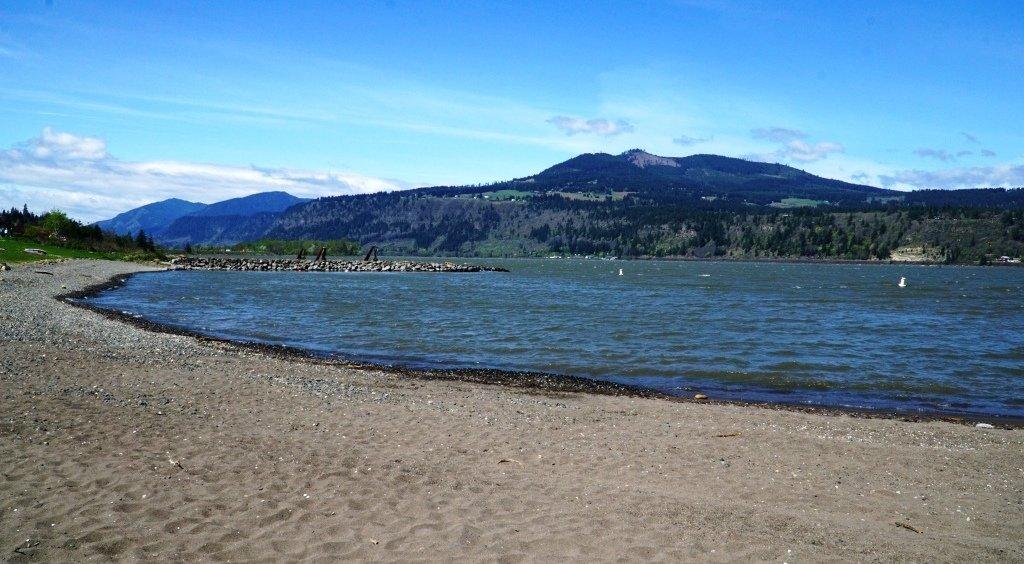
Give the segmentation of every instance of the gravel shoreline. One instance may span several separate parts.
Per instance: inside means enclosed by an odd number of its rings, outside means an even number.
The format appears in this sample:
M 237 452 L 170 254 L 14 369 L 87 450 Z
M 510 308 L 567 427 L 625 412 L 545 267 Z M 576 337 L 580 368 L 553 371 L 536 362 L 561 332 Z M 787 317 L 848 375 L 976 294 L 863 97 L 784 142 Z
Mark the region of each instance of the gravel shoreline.
M 164 269 L 139 271 L 116 275 L 108 280 L 87 286 L 83 289 L 58 295 L 57 299 L 148 331 L 188 336 L 202 340 L 219 342 L 295 360 L 318 362 L 353 369 L 383 371 L 398 376 L 431 380 L 449 380 L 506 386 L 516 388 L 559 393 L 567 392 L 651 398 L 677 402 L 697 402 L 705 404 L 731 405 L 792 411 L 830 416 L 844 415 L 854 417 L 890 419 L 911 422 L 940 421 L 969 425 L 981 423 L 1004 429 L 1024 428 L 1024 418 L 983 415 L 953 415 L 941 412 L 921 413 L 798 404 L 779 402 L 758 402 L 719 399 L 706 397 L 699 400 L 690 397 L 669 395 L 650 388 L 615 383 L 568 375 L 483 368 L 478 369 L 454 368 L 443 370 L 430 370 L 344 359 L 314 352 L 301 348 L 255 342 L 224 339 L 183 328 L 159 323 L 115 310 L 97 307 L 88 302 L 88 298 L 104 291 L 125 284 L 130 277 L 143 272 L 158 272 Z
M 0 560 L 146 559 L 569 560 L 620 559 L 725 560 L 841 560 L 1024 561 L 1024 430 L 981 429 L 939 421 L 918 422 L 807 413 L 539 387 L 515 387 L 350 366 L 187 335 L 150 331 L 55 299 L 151 267 L 102 261 L 74 261 L 52 264 L 17 265 L 0 279 Z

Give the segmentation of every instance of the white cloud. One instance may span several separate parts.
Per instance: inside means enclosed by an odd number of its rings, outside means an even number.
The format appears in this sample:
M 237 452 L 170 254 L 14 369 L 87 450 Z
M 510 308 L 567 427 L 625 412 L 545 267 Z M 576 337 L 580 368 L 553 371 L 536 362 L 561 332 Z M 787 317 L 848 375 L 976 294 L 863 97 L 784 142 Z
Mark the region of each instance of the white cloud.
M 923 158 L 930 158 L 944 162 L 948 162 L 956 160 L 956 156 L 943 149 L 919 148 L 913 152 L 916 155 Z
M 766 140 L 774 142 L 783 143 L 806 138 L 808 134 L 799 130 L 781 127 L 772 127 L 751 129 L 751 134 L 753 138 Z
M 824 141 L 812 144 L 801 140 L 794 140 L 784 144 L 777 150 L 765 153 L 755 153 L 743 155 L 742 158 L 764 162 L 799 163 L 811 163 L 825 159 L 831 154 L 845 153 L 845 149 L 843 145 L 834 142 Z
M 712 140 L 715 136 L 710 136 L 701 138 L 689 136 L 684 134 L 677 137 L 673 138 L 672 142 L 677 145 L 684 146 L 689 146 L 693 145 L 707 142 Z
M 312 197 L 397 190 L 411 187 L 406 183 L 352 173 L 220 165 L 172 161 L 124 161 L 110 155 L 102 139 L 55 131 L 46 127 L 40 136 L 0 152 L 0 207 L 20 206 L 25 203 L 38 210 L 60 208 L 85 221 L 104 219 L 140 205 L 172 197 L 207 203 L 266 191 L 281 190 L 302 197 Z
M 560 115 L 548 119 L 547 123 L 553 124 L 567 135 L 586 134 L 598 135 L 606 137 L 633 132 L 636 128 L 631 124 L 623 120 L 612 121 L 602 118 L 587 119 Z
M 777 152 L 784 160 L 793 160 L 801 162 L 812 162 L 827 158 L 828 155 L 834 153 L 841 153 L 846 150 L 841 144 L 827 141 L 820 142 L 813 144 L 798 140 L 794 140 L 786 144 L 784 148 Z
M 808 137 L 807 133 L 799 130 L 774 126 L 765 128 L 756 128 L 749 131 L 754 139 L 764 140 L 779 144 L 779 148 L 771 152 L 753 153 L 744 156 L 753 160 L 772 162 L 783 162 L 810 163 L 825 159 L 831 154 L 844 153 L 845 149 L 842 144 L 829 141 L 822 141 L 815 143 L 810 143 L 804 140 Z
M 108 157 L 105 140 L 93 137 L 79 136 L 68 133 L 55 131 L 49 127 L 45 127 L 39 137 L 20 144 L 7 151 L 7 155 L 17 158 L 26 153 L 35 159 L 46 160 L 96 160 Z
M 998 187 L 1024 187 L 1024 165 L 1013 164 L 984 167 L 965 167 L 933 171 L 917 170 L 906 170 L 878 175 L 879 182 L 885 187 L 903 189 L 939 188 L 944 189 Z

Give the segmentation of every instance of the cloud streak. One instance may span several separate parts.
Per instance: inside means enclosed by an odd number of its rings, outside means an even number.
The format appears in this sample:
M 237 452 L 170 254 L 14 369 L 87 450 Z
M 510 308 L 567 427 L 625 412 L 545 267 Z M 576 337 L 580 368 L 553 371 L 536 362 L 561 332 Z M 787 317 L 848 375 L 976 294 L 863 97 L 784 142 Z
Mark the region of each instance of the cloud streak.
M 956 161 L 956 156 L 943 149 L 923 148 L 919 148 L 913 152 L 916 155 L 923 158 L 928 158 L 944 162 Z
M 672 140 L 674 144 L 682 146 L 689 146 L 706 142 L 711 141 L 715 136 L 711 136 L 700 138 L 696 137 L 692 137 L 684 134 L 677 137 Z
M 547 123 L 551 124 L 569 136 L 580 134 L 586 134 L 607 137 L 634 132 L 636 127 L 624 120 L 613 121 L 603 118 L 586 119 L 577 117 L 559 115 L 548 119 Z
M 40 136 L 0 151 L 0 207 L 11 207 L 26 203 L 38 210 L 59 207 L 79 218 L 89 221 L 103 219 L 137 206 L 172 197 L 203 202 L 211 202 L 265 191 L 280 190 L 302 197 L 312 197 L 397 190 L 412 187 L 407 183 L 348 172 L 330 172 L 248 166 L 232 166 L 174 161 L 124 161 L 109 154 L 102 139 L 45 129 Z
M 799 140 L 795 140 L 789 142 L 781 149 L 775 153 L 782 160 L 790 160 L 804 163 L 813 162 L 827 158 L 829 154 L 842 153 L 846 151 L 843 145 L 834 142 L 824 141 L 812 144 Z
M 898 188 L 936 188 L 947 189 L 997 187 L 1024 187 L 1024 165 L 1006 165 L 982 167 L 963 167 L 935 171 L 917 170 L 906 170 L 877 176 L 883 187 Z
M 785 143 L 801 139 L 808 137 L 807 133 L 799 130 L 781 127 L 768 127 L 766 128 L 757 128 L 751 130 L 751 135 L 754 139 L 765 140 L 780 143 Z
M 821 141 L 814 143 L 806 141 L 808 134 L 803 131 L 789 128 L 773 126 L 765 128 L 758 128 L 750 130 L 751 138 L 769 141 L 778 144 L 778 148 L 770 152 L 755 153 L 744 155 L 749 159 L 767 162 L 793 162 L 802 164 L 816 162 L 827 158 L 832 154 L 845 153 L 845 147 L 840 143 L 829 141 Z

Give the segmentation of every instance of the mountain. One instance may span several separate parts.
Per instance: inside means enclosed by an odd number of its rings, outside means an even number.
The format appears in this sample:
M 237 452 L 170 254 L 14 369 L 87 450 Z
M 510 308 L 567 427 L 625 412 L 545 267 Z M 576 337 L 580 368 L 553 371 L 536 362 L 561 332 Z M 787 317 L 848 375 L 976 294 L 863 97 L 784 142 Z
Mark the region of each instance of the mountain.
M 197 212 L 180 217 L 172 222 L 156 236 L 157 242 L 167 246 L 183 247 L 187 244 L 210 246 L 228 245 L 256 239 L 268 230 L 280 213 L 295 205 L 309 201 L 283 192 L 267 192 L 226 200 L 212 204 Z
M 617 155 L 598 153 L 580 155 L 530 176 L 482 186 L 442 186 L 387 193 L 321 198 L 283 211 L 264 236 L 273 239 L 350 239 L 397 254 L 508 256 L 560 254 L 593 254 L 623 256 L 706 256 L 871 259 L 920 256 L 955 262 L 979 260 L 988 255 L 1024 255 L 1024 190 L 982 189 L 962 192 L 933 190 L 900 192 L 819 177 L 789 166 L 711 155 L 663 157 L 636 149 Z
M 211 204 L 200 210 L 189 215 L 201 217 L 224 216 L 250 216 L 265 213 L 279 213 L 294 205 L 305 202 L 310 200 L 297 197 L 281 191 L 259 193 L 243 197 L 230 199 Z
M 171 198 L 139 207 L 120 214 L 113 218 L 95 223 L 102 229 L 121 235 L 125 234 L 136 235 L 140 229 L 152 234 L 163 230 L 175 220 L 185 215 L 198 212 L 206 208 L 206 204 L 191 202 L 175 198 Z
M 636 148 L 619 155 L 598 153 L 581 155 L 551 167 L 534 176 L 521 180 L 519 184 L 529 183 L 538 187 L 562 189 L 634 190 L 638 192 L 683 191 L 704 196 L 723 196 L 738 197 L 750 203 L 766 204 L 785 198 L 808 198 L 832 202 L 863 201 L 866 197 L 893 194 L 888 190 L 823 178 L 786 165 L 748 161 L 742 159 L 703 154 L 681 157 L 661 157 Z
M 553 166 L 535 175 L 485 187 L 440 187 L 421 189 L 433 195 L 469 194 L 489 190 L 497 186 L 533 193 L 599 193 L 628 192 L 634 194 L 724 198 L 749 204 L 766 205 L 788 198 L 804 198 L 836 204 L 861 203 L 874 198 L 897 197 L 900 192 L 819 177 L 787 165 L 757 162 L 723 156 L 702 154 L 685 157 L 664 157 L 634 149 L 618 155 L 599 153 L 583 154 Z
M 280 213 L 292 206 L 309 201 L 284 192 L 276 191 L 235 198 L 207 205 L 174 199 L 146 205 L 121 214 L 114 218 L 96 223 L 103 229 L 123 233 L 136 233 L 142 228 L 163 246 L 181 247 L 187 244 L 200 245 L 229 245 L 258 238 L 268 230 Z
M 304 240 L 348 239 L 364 245 L 376 245 L 388 254 L 488 256 L 575 254 L 642 256 L 880 259 L 915 257 L 954 262 L 980 261 L 990 256 L 1024 256 L 1024 189 L 926 190 L 903 192 L 823 178 L 790 166 L 712 155 L 664 157 L 636 149 L 617 155 L 598 153 L 580 155 L 527 177 L 477 186 L 439 186 L 395 192 L 320 198 L 309 202 L 279 191 L 219 202 L 176 218 L 159 229 L 147 228 L 163 246 L 226 246 L 259 239 Z
M 278 216 L 279 212 L 262 212 L 249 215 L 221 215 L 217 216 L 189 215 L 177 219 L 154 239 L 161 245 L 180 248 L 186 245 L 219 246 L 229 246 L 240 242 L 253 241 L 260 239 L 274 223 Z

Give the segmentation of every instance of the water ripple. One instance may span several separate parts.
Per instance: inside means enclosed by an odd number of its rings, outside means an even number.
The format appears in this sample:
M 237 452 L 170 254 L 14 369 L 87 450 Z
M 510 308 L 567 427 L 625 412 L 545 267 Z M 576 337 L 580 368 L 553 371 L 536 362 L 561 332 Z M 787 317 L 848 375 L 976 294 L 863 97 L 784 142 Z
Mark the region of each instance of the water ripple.
M 94 299 L 95 304 L 219 336 L 276 343 L 345 354 L 377 362 L 430 366 L 465 366 L 547 371 L 641 384 L 674 393 L 709 392 L 719 397 L 894 409 L 1024 415 L 1024 312 L 1019 305 L 1024 294 L 1023 269 L 896 266 L 647 262 L 621 263 L 629 275 L 617 277 L 617 268 L 596 261 L 512 260 L 502 262 L 512 274 L 444 274 L 414 275 L 251 273 L 181 271 L 142 275 Z M 901 275 L 908 277 L 908 288 L 895 287 Z

